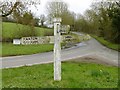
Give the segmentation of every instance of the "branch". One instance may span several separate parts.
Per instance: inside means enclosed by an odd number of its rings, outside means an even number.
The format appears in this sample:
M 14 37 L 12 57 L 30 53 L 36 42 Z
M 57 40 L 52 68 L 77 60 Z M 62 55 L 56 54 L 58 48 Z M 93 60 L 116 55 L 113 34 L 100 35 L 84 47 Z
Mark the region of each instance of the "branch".
M 2 14 L 2 17 L 5 17 L 11 14 L 17 7 L 20 3 L 21 2 L 16 2 L 12 8 L 8 13 L 4 14 Z
M 120 8 L 120 2 L 116 2 L 116 3 Z

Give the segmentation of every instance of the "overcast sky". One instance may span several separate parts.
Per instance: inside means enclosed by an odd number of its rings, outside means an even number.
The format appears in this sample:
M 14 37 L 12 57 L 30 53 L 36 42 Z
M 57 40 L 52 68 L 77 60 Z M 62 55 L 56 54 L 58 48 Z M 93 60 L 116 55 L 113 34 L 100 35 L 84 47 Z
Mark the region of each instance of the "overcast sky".
M 69 8 L 70 11 L 74 11 L 75 13 L 79 13 L 83 14 L 83 13 L 86 9 L 90 8 L 90 6 L 93 0 L 62 0 L 68 4 Z M 35 9 L 37 8 L 31 7 L 32 12 L 33 12 L 38 16 L 40 16 L 42 14 L 46 14 L 46 3 L 49 1 L 53 1 L 51 0 L 41 0 L 41 1 L 40 5 L 37 5 L 38 9 L 39 10 Z

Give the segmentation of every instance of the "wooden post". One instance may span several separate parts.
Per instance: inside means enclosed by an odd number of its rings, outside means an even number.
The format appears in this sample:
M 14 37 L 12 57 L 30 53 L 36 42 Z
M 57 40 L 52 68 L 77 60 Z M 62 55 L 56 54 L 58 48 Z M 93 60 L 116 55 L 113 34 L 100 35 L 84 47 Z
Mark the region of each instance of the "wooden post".
M 1 48 L 0 52 L 2 55 L 2 17 L 0 17 L 0 40 L 1 44 L 0 42 L 1 46 L 0 44 L 0 50 Z M 0 90 L 2 90 L 2 57 L 0 57 Z M 2 12 L 0 12 L 0 15 L 2 15 Z
M 60 26 L 61 18 L 55 18 L 54 21 L 54 80 L 56 81 L 60 81 L 61 79 L 61 49 L 60 40 L 61 42 L 60 37 Z

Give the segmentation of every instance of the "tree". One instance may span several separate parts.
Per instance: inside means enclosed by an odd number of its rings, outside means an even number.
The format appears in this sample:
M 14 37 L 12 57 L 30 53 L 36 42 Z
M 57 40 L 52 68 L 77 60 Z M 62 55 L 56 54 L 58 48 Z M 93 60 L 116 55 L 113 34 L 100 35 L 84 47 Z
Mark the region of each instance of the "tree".
M 74 14 L 69 11 L 68 8 L 68 7 L 67 3 L 66 3 L 61 0 L 57 1 L 58 0 L 55 0 L 51 2 L 48 2 L 46 8 L 48 15 L 49 18 L 50 16 L 50 20 L 56 17 L 58 17 L 62 18 L 62 24 L 65 25 L 73 25 L 74 21 Z
M 4 4 L 2 4 L 1 3 L 0 10 L 2 13 L 2 17 L 5 17 L 11 14 L 12 14 L 12 13 L 17 7 L 18 6 L 20 5 L 20 2 L 15 2 L 14 6 L 13 3 L 8 2 Z
M 12 13 L 18 11 L 22 13 L 23 11 L 27 10 L 25 4 L 24 5 L 21 1 L 20 3 L 20 0 L 19 0 L 15 2 L 9 2 L 1 3 L 0 8 L 0 10 L 2 13 L 1 17 L 6 17 L 12 14 L 14 14 Z
M 119 2 L 113 1 L 115 2 L 109 2 L 103 1 L 101 2 L 93 3 L 91 7 L 92 7 L 91 9 L 87 10 L 86 10 L 85 14 L 76 20 L 75 27 L 78 31 L 82 31 L 82 32 L 94 34 L 98 36 L 100 36 L 109 41 L 115 43 L 120 43 L 120 42 L 118 42 L 120 35 L 120 23 L 119 25 L 120 17 L 120 6 L 119 8 L 120 0 Z
M 61 17 L 62 14 L 68 11 L 68 7 L 67 3 L 64 2 L 60 0 L 59 2 L 56 0 L 55 0 L 51 2 L 48 2 L 46 8 L 48 15 L 52 17 L 52 18 L 57 17 Z
M 40 20 L 41 26 L 44 26 L 45 19 L 45 15 L 43 14 L 41 15 L 40 16 Z
M 68 11 L 68 12 L 61 13 L 63 14 L 61 16 L 62 20 L 62 24 L 65 25 L 74 25 L 75 17 L 75 13 L 73 12 Z
M 2 15 L 1 13 L 0 17 L 6 17 L 10 15 L 15 11 L 18 10 L 22 13 L 24 11 L 29 10 L 27 9 L 30 5 L 34 5 L 37 9 L 36 5 L 41 3 L 38 3 L 41 1 L 38 0 L 35 5 L 34 1 L 30 1 L 30 3 L 28 0 L 26 4 L 26 1 L 20 0 L 14 0 L 16 1 L 12 0 L 14 1 L 10 0 L 12 1 L 0 1 L 0 12 L 2 12 Z M 24 8 L 24 9 L 23 10 L 23 8 Z
M 119 41 L 120 35 L 120 22 L 119 24 L 120 18 L 120 5 L 119 7 L 120 3 L 120 0 L 119 2 L 115 3 L 117 2 L 112 3 L 112 4 L 108 9 L 108 14 L 110 18 L 112 21 L 112 26 L 113 28 L 112 33 L 114 36 L 112 39 L 112 41 L 116 43 L 120 43 Z
M 22 28 L 17 27 L 19 28 L 19 29 L 18 33 L 17 31 L 18 36 L 26 37 L 31 36 L 36 36 L 35 25 L 35 20 L 33 14 L 30 12 L 26 12 L 26 14 L 25 12 L 21 18 L 21 24 L 25 26 Z
M 26 25 L 31 24 L 29 25 L 33 25 L 34 21 L 33 22 L 34 19 L 32 13 L 28 12 L 24 13 L 26 14 L 23 14 L 22 20 L 23 18 L 22 23 L 22 24 Z
M 39 27 L 37 26 L 39 26 L 39 21 L 40 19 L 36 17 L 35 16 L 34 21 L 35 26 Z

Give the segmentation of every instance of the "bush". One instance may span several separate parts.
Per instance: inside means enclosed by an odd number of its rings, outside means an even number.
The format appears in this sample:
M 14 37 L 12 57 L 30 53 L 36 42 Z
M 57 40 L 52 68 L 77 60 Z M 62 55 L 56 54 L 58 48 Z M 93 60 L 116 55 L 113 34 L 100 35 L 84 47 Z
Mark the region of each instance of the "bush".
M 2 41 L 5 42 L 12 42 L 12 40 L 16 38 L 20 39 L 22 37 L 36 36 L 36 32 L 38 32 L 33 28 L 29 26 L 19 24 L 11 23 L 5 23 L 4 21 L 3 25 L 2 34 Z
M 34 36 L 36 36 L 36 30 L 33 28 L 29 26 L 25 26 L 24 28 L 16 32 L 16 34 L 17 34 L 19 35 L 15 38 L 27 37 Z
M 44 31 L 44 36 L 53 36 L 54 34 L 55 33 L 50 31 L 52 30 L 45 32 Z

